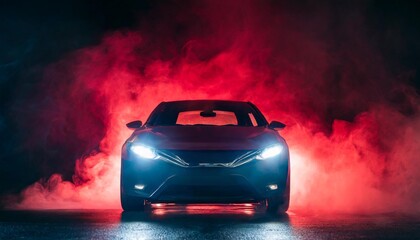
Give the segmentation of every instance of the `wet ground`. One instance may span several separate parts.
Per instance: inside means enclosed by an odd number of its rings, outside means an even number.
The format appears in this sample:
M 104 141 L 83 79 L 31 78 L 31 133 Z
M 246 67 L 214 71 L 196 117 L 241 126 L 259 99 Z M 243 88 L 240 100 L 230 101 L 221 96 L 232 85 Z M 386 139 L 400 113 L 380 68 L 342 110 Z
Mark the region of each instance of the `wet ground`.
M 290 212 L 284 215 L 278 216 L 268 215 L 261 211 L 241 206 L 185 206 L 181 207 L 174 207 L 156 208 L 144 213 L 123 212 L 119 210 L 54 210 L 32 211 L 0 211 L 0 239 L 141 239 L 297 239 L 353 239 L 357 238 L 368 239 L 420 239 L 420 217 L 395 214 L 369 215 L 319 215 L 296 213 Z

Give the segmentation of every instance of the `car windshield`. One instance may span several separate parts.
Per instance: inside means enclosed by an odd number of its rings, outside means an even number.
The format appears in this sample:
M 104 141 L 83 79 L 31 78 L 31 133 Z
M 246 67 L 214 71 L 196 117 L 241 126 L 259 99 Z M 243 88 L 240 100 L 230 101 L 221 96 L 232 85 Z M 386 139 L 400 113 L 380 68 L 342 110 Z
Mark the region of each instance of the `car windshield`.
M 203 100 L 199 101 L 188 101 L 166 102 L 162 103 L 153 111 L 146 124 L 152 126 L 252 126 L 262 126 L 266 125 L 266 121 L 259 111 L 250 104 L 245 102 L 217 101 L 212 101 Z

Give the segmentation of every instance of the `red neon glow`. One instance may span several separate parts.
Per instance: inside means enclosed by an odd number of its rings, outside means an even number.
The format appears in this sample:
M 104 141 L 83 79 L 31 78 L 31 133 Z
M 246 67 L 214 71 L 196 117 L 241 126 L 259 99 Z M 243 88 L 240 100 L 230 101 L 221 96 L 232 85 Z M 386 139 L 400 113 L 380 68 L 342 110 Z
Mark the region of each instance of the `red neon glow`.
M 39 120 L 50 128 L 47 138 L 56 145 L 67 144 L 69 131 L 75 132 L 78 138 L 87 142 L 95 136 L 102 136 L 98 149 L 76 160 L 73 181 L 63 181 L 60 175 L 53 175 L 48 180 L 35 183 L 22 192 L 22 201 L 15 208 L 120 208 L 119 193 L 120 147 L 131 131 L 124 124 L 135 119 L 145 120 L 152 109 L 161 101 L 188 99 L 228 99 L 253 101 L 270 120 L 280 120 L 288 125 L 281 133 L 288 141 L 291 152 L 291 211 L 353 212 L 396 211 L 420 211 L 419 176 L 420 137 L 419 98 L 409 87 L 389 79 L 386 67 L 378 58 L 375 48 L 368 44 L 367 36 L 353 30 L 359 27 L 350 27 L 348 31 L 343 30 L 349 41 L 366 46 L 351 51 L 343 47 L 332 49 L 324 39 L 289 25 L 293 23 L 292 15 L 270 14 L 268 10 L 244 4 L 243 8 L 224 5 L 232 19 L 219 18 L 219 8 L 208 8 L 202 17 L 211 27 L 212 34 L 194 35 L 182 42 L 182 49 L 177 47 L 180 43 L 135 31 L 113 32 L 104 37 L 101 43 L 75 51 L 45 70 L 45 88 L 43 92 L 54 104 L 46 108 Z M 395 91 L 404 95 L 414 114 L 405 114 L 399 105 L 387 103 L 387 97 Z M 238 19 L 242 19 L 247 26 L 237 27 Z M 34 140 L 42 135 L 36 130 Z M 263 22 L 272 22 L 275 28 Z M 152 39 L 161 39 L 156 45 Z M 214 209 L 206 207 L 209 213 Z
M 162 216 L 167 214 L 168 213 L 167 210 L 163 209 L 157 209 L 153 211 L 154 216 L 155 215 Z
M 219 214 L 240 215 L 254 215 L 256 212 L 256 208 L 261 209 L 259 204 L 251 204 L 247 203 L 243 204 L 190 204 L 184 205 L 169 203 L 157 203 L 151 204 L 151 213 L 158 216 L 166 215 L 171 214 L 182 214 L 205 215 L 215 215 Z

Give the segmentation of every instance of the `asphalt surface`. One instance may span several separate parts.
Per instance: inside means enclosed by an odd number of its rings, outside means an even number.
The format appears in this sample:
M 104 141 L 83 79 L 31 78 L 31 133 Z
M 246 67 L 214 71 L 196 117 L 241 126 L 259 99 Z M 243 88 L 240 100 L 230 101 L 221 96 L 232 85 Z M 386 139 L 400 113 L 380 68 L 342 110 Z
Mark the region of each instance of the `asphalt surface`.
M 32 211 L 0 211 L 0 239 L 359 239 L 420 239 L 420 216 L 411 216 L 395 214 L 371 215 L 317 215 L 299 214 L 291 212 L 280 216 L 269 215 L 251 209 L 202 206 L 194 207 L 180 207 L 176 209 L 156 209 L 143 213 L 123 212 L 119 210 L 54 210 Z

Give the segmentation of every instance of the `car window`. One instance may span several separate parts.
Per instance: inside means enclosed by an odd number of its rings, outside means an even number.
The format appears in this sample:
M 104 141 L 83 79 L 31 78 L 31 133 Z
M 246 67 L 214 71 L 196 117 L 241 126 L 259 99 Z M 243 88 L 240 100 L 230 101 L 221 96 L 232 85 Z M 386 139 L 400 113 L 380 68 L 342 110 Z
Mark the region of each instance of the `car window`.
M 200 115 L 201 111 L 189 111 L 179 112 L 178 115 L 176 122 L 177 125 L 218 125 L 216 126 L 225 125 L 238 125 L 238 121 L 234 112 L 226 111 L 222 111 L 214 110 L 215 116 L 209 117 L 204 117 Z
M 182 126 L 199 125 L 222 126 L 236 126 L 257 127 L 267 125 L 267 122 L 258 109 L 250 103 L 240 102 L 196 100 L 197 101 L 184 101 L 164 102 L 158 105 L 152 113 L 146 122 L 146 125 L 151 126 Z
M 252 125 L 254 126 L 258 126 L 257 120 L 256 119 L 254 115 L 252 114 L 254 113 L 248 113 L 248 116 L 251 121 Z

